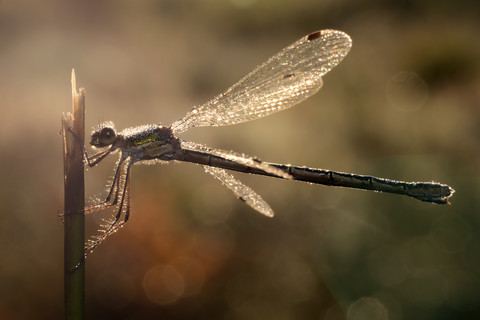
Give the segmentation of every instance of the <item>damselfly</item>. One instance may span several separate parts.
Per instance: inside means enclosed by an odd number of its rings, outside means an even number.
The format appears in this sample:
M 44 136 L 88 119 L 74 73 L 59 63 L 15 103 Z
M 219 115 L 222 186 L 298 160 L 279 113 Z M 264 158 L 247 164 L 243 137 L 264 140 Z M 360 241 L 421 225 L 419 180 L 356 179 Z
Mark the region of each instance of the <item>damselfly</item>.
M 318 91 L 322 85 L 322 77 L 344 59 L 351 47 L 351 39 L 346 33 L 333 30 L 324 30 L 309 34 L 284 49 L 255 69 L 227 90 L 201 106 L 195 107 L 185 116 L 168 127 L 157 124 L 129 128 L 117 133 L 111 121 L 101 124 L 92 134 L 90 143 L 93 147 L 106 149 L 88 158 L 88 166 L 94 166 L 111 153 L 120 149 L 121 155 L 106 199 L 101 203 L 85 208 L 85 215 L 108 208 L 118 206 L 114 219 L 106 224 L 101 235 L 91 240 L 86 244 L 85 255 L 93 251 L 106 237 L 115 232 L 128 221 L 130 213 L 130 195 L 129 191 L 130 169 L 134 163 L 149 161 L 185 161 L 203 165 L 206 171 L 219 180 L 239 198 L 252 208 L 267 216 L 271 217 L 275 214 L 268 204 L 255 192 L 228 173 L 225 169 L 286 179 L 303 181 L 331 186 L 337 186 L 370 190 L 406 195 L 423 201 L 446 204 L 454 191 L 449 185 L 430 182 L 403 182 L 369 176 L 287 165 L 263 162 L 253 157 L 228 151 L 214 149 L 195 143 L 181 140 L 177 135 L 193 127 L 233 125 L 263 117 L 290 107 L 306 99 Z

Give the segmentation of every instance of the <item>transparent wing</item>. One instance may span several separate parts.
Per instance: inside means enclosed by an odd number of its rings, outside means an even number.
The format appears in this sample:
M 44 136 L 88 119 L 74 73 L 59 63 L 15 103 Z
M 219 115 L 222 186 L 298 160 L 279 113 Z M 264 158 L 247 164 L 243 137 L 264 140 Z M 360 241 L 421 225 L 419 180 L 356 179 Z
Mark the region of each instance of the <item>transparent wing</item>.
M 284 49 L 248 74 L 238 82 L 221 94 L 199 107 L 195 107 L 182 119 L 172 124 L 173 131 L 178 134 L 192 127 L 209 126 L 222 126 L 231 125 L 248 121 L 263 117 L 290 107 L 308 98 L 320 89 L 322 85 L 322 77 L 338 64 L 347 54 L 351 47 L 351 40 L 349 36 L 341 31 L 329 30 L 325 30 L 316 32 L 304 37 Z
M 215 178 L 219 180 L 228 188 L 234 193 L 236 197 L 237 197 L 255 210 L 269 217 L 273 217 L 274 213 L 270 206 L 256 193 L 252 189 L 245 185 L 241 182 L 228 173 L 223 169 L 206 166 L 204 166 L 206 172 L 212 174 Z
M 243 154 L 236 153 L 232 151 L 228 151 L 217 149 L 211 148 L 204 145 L 188 141 L 181 141 L 181 145 L 182 149 L 185 149 L 203 152 L 209 154 L 219 157 L 223 159 L 239 163 L 255 168 L 259 169 L 277 176 L 286 179 L 292 179 L 292 176 L 286 172 L 280 169 L 270 165 L 250 156 Z

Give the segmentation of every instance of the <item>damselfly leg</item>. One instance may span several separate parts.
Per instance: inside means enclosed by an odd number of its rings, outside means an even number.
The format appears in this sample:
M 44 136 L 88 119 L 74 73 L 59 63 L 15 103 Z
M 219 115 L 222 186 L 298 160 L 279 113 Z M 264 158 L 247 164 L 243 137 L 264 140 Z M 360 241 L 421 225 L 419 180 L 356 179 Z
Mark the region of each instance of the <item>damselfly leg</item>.
M 108 237 L 114 233 L 124 225 L 128 221 L 130 214 L 130 168 L 131 166 L 130 159 L 122 159 L 116 169 L 113 182 L 106 200 L 98 204 L 85 208 L 85 214 L 89 214 L 111 208 L 119 204 L 115 217 L 111 220 L 106 220 L 99 231 L 100 235 L 92 237 L 92 239 L 88 240 L 85 247 L 85 257 L 89 254 Z M 113 201 L 110 201 L 113 194 Z M 125 217 L 121 220 L 122 215 Z
M 101 202 L 94 205 L 89 206 L 85 208 L 84 214 L 87 215 L 99 211 L 110 208 L 114 206 L 118 203 L 119 194 L 121 189 L 120 186 L 121 171 L 125 159 L 120 159 L 115 172 L 111 187 L 110 186 L 109 191 L 104 201 Z M 88 163 L 90 167 L 95 166 L 101 159 L 91 166 L 89 161 Z M 91 159 L 97 155 L 94 155 Z M 113 195 L 113 200 L 111 199 Z

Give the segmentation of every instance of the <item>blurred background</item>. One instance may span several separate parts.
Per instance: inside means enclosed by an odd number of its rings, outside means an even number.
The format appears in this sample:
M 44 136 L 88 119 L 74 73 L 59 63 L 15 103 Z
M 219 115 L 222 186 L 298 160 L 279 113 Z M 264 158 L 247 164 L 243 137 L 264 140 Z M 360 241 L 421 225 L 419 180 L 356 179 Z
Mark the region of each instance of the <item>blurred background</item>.
M 63 176 L 61 114 L 71 110 L 70 71 L 75 67 L 78 87 L 84 87 L 87 95 L 87 135 L 100 122 L 111 119 L 118 129 L 149 123 L 170 124 L 201 103 L 220 93 L 270 56 L 310 32 L 327 28 L 343 30 L 353 38 L 353 47 L 346 59 L 324 78 L 324 87 L 318 94 L 294 108 L 257 121 L 229 127 L 191 129 L 181 137 L 214 147 L 251 154 L 267 161 L 322 168 L 410 181 L 438 181 L 456 188 L 451 205 L 439 206 L 401 196 L 327 187 L 242 174 L 234 174 L 261 195 L 277 213 L 271 220 L 248 208 L 198 166 L 186 163 L 133 167 L 131 184 L 132 214 L 127 226 L 103 243 L 87 260 L 86 298 L 88 319 L 379 319 L 472 319 L 480 317 L 480 233 L 479 167 L 480 151 L 480 81 L 479 2 L 463 0 L 337 1 L 232 0 L 228 1 L 4 1 L 0 2 L 0 105 L 1 189 L 0 240 L 2 245 L 0 268 L 0 319 L 57 319 L 63 317 L 63 227 L 57 215 L 63 209 Z M 86 195 L 91 204 L 103 198 L 118 155 L 114 155 L 86 173 Z M 94 234 L 102 215 L 87 217 L 89 235 Z

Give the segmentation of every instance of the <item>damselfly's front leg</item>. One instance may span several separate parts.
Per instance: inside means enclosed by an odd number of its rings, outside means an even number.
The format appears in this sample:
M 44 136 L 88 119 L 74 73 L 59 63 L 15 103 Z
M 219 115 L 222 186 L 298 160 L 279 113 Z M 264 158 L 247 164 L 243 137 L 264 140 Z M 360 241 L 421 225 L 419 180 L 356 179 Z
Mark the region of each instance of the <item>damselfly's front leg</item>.
M 84 214 L 87 215 L 93 213 L 110 208 L 114 206 L 118 203 L 118 200 L 120 192 L 120 185 L 122 166 L 124 166 L 125 159 L 121 158 L 118 163 L 110 189 L 105 200 L 99 203 L 84 208 Z M 113 200 L 111 199 L 113 195 Z M 127 165 L 128 167 L 128 162 Z
M 93 167 L 95 166 L 107 156 L 112 152 L 111 148 L 108 148 L 98 153 L 93 155 L 90 158 L 85 150 L 83 150 L 84 156 L 84 161 L 89 167 Z

